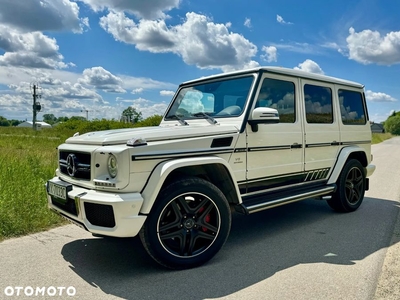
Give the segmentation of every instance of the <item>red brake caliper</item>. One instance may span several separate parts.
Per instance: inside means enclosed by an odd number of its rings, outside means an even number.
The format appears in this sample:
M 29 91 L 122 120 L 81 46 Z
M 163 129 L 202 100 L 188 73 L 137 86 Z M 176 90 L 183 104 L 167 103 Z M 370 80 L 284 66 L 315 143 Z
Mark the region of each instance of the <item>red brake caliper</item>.
M 209 215 L 208 213 L 205 217 L 204 221 L 207 223 L 209 223 L 211 219 L 210 213 Z M 199 210 L 200 215 L 205 209 L 206 208 L 202 207 Z M 207 232 L 208 230 L 207 228 L 203 227 L 202 228 L 203 232 Z

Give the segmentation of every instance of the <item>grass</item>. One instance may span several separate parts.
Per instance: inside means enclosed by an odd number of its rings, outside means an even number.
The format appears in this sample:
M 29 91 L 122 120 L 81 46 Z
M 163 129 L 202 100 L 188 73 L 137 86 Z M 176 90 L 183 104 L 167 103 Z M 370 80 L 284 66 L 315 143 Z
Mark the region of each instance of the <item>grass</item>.
M 55 131 L 51 130 L 45 130 L 34 132 L 28 128 L 14 128 L 0 127 L 0 240 L 11 237 L 23 235 L 47 229 L 65 223 L 62 219 L 48 210 L 47 205 L 46 193 L 44 185 L 48 179 L 53 177 L 57 164 L 57 154 L 56 147 L 66 138 L 59 135 L 54 135 Z
M 373 133 L 372 136 L 372 144 L 376 144 L 384 141 L 385 140 L 389 139 L 393 137 L 393 135 L 389 133 Z

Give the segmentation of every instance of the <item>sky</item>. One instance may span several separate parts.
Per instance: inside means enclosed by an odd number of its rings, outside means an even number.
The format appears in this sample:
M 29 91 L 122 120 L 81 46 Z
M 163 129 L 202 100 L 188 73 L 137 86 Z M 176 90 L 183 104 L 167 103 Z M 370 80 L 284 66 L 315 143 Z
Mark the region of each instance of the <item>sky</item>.
M 57 117 L 86 116 L 90 119 L 119 119 L 123 110 L 132 105 L 144 118 L 157 114 L 162 115 L 180 83 L 204 76 L 261 66 L 276 66 L 298 69 L 364 83 L 370 120 L 381 123 L 394 111 L 400 111 L 400 0 L 342 0 L 330 1 L 310 0 L 306 1 L 282 0 L 278 1 L 262 0 L 63 0 L 0 0 L 0 115 L 8 119 L 32 120 L 33 86 L 37 85 L 43 110 L 38 115 L 38 121 L 47 113 Z

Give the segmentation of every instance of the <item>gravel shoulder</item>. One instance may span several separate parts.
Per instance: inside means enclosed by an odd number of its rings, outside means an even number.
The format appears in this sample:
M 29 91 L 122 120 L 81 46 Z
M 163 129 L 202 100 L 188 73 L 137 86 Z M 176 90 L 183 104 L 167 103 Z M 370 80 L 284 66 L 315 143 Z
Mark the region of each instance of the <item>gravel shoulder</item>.
M 399 201 L 398 207 L 400 207 L 400 188 L 396 184 L 392 184 L 386 180 L 391 177 L 393 183 L 400 180 L 400 161 L 398 153 L 400 153 L 400 137 L 396 137 L 376 145 L 372 145 L 372 152 L 374 156 L 374 161 L 378 163 L 381 166 L 386 166 L 377 169 L 371 178 L 371 184 L 385 186 L 387 186 L 387 190 L 388 194 L 384 196 L 389 196 Z M 386 253 L 374 298 L 375 300 L 386 299 L 400 299 L 400 216 L 399 212 L 393 231 L 392 239 Z M 388 149 L 394 154 L 390 158 L 384 155 Z M 365 194 L 370 197 L 376 196 L 373 191 L 373 189 Z M 389 175 L 387 174 L 388 170 L 391 170 Z

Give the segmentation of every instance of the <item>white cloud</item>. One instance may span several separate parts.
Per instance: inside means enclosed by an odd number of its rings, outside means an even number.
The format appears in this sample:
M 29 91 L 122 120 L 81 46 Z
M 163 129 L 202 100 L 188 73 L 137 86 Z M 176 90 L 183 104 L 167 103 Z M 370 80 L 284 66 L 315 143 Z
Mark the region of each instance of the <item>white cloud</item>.
M 252 27 L 251 20 L 250 18 L 246 18 L 244 24 L 245 27 L 250 28 Z
M 22 33 L 3 25 L 0 25 L 0 49 L 2 49 L 6 52 L 0 56 L 0 65 L 7 66 L 21 66 L 33 68 L 47 68 L 52 69 L 61 68 L 65 68 L 73 64 L 67 64 L 63 62 L 63 56 L 58 52 L 59 48 L 55 39 L 47 36 L 40 32 L 32 32 Z
M 389 95 L 381 92 L 374 92 L 370 90 L 368 90 L 365 92 L 366 98 L 367 100 L 373 102 L 395 102 L 398 100 Z
M 148 90 L 149 89 L 171 89 L 176 88 L 176 85 L 171 83 L 154 80 L 150 78 L 142 77 L 135 77 L 131 76 L 121 75 L 118 74 L 118 77 L 122 80 L 123 86 L 123 88 L 129 90 L 144 89 Z
M 124 104 L 119 106 L 122 108 L 121 112 L 125 109 L 124 105 L 129 104 L 129 106 L 130 106 L 134 107 L 137 111 L 142 113 L 142 117 L 145 118 L 152 116 L 156 114 L 159 115 L 163 115 L 169 103 L 164 102 L 158 103 L 139 97 L 140 98 L 134 99 L 120 99 L 117 101 L 125 103 Z
M 151 21 L 147 20 L 142 20 L 137 24 L 123 13 L 117 13 L 111 12 L 100 19 L 100 24 L 103 29 L 112 34 L 115 39 L 130 44 L 134 44 L 137 49 L 144 51 L 149 51 L 155 53 L 174 53 L 182 57 L 185 63 L 196 66 L 203 69 L 213 69 L 218 68 L 225 71 L 235 69 L 240 69 L 250 65 L 258 65 L 252 58 L 257 54 L 257 47 L 238 33 L 229 32 L 229 24 L 218 24 L 211 21 L 206 16 L 193 13 L 187 13 L 186 18 L 183 23 L 173 26 L 167 26 L 164 20 Z
M 383 122 L 387 120 L 389 116 L 393 114 L 394 110 L 390 110 L 390 112 L 385 113 L 384 111 L 380 111 L 379 113 L 370 114 L 370 121 L 377 123 Z
M 133 92 L 130 93 L 135 94 L 140 94 L 145 90 L 142 88 L 137 88 L 131 91 Z
M 134 15 L 140 18 L 150 19 L 161 18 L 166 18 L 164 11 L 168 11 L 179 6 L 180 0 L 78 0 L 87 4 L 95 11 L 101 11 L 107 8 L 111 10 L 120 12 L 125 11 Z
M 323 70 L 320 67 L 317 63 L 309 59 L 308 59 L 301 63 L 297 65 L 299 66 L 293 68 L 297 70 L 302 70 L 307 72 L 319 74 L 324 74 Z
M 0 23 L 4 25 L 15 27 L 24 32 L 43 31 L 65 31 L 82 32 L 83 28 L 85 25 L 85 20 L 79 18 L 79 7 L 74 1 L 66 0 L 38 0 L 20 1 L 0 0 Z
M 349 51 L 349 58 L 361 63 L 366 64 L 376 63 L 377 64 L 385 65 L 400 64 L 400 31 L 394 32 L 390 32 L 383 36 L 377 31 L 368 30 L 364 30 L 360 32 L 356 32 L 352 26 L 349 30 L 349 35 L 346 40 Z
M 289 42 L 285 44 L 283 43 L 277 44 L 279 43 L 271 44 L 278 49 L 299 53 L 306 54 L 313 54 L 313 55 L 322 53 L 321 52 L 321 47 L 307 43 L 293 42 Z
M 96 118 L 119 119 L 120 115 L 124 108 L 120 106 L 111 107 L 105 99 L 100 94 L 96 92 L 95 88 L 110 84 L 113 89 L 118 88 L 119 84 L 122 89 L 130 90 L 143 88 L 148 89 L 171 89 L 176 88 L 176 85 L 164 82 L 156 81 L 149 78 L 145 78 L 122 75 L 114 75 L 100 67 L 100 69 L 87 69 L 85 75 L 61 70 L 43 69 L 33 69 L 17 67 L 2 67 L 0 70 L 0 84 L 7 85 L 9 90 L 0 90 L 0 116 L 4 116 L 10 119 L 32 119 L 32 92 L 30 87 L 33 82 L 38 83 L 40 87 L 39 92 L 42 96 L 40 101 L 44 106 L 44 111 L 38 115 L 39 120 L 43 114 L 51 113 L 58 117 L 63 116 L 81 116 L 86 117 L 85 113 L 80 110 L 89 110 L 89 119 Z M 161 104 L 151 103 L 144 107 L 146 114 L 152 115 L 152 112 L 162 114 L 168 104 Z M 116 101 L 121 101 L 122 97 L 118 97 Z M 132 103 L 131 99 L 128 103 Z
M 161 90 L 160 93 L 161 96 L 166 96 L 170 97 L 174 96 L 175 92 L 170 90 Z
M 290 25 L 294 23 L 288 22 L 286 22 L 283 18 L 282 16 L 278 15 L 276 17 L 277 22 L 282 24 L 286 24 Z
M 119 93 L 124 93 L 127 91 L 121 87 L 123 81 L 119 77 L 114 75 L 102 67 L 93 67 L 89 69 L 85 69 L 83 72 L 83 78 L 79 79 L 79 82 L 85 84 L 93 86 L 97 89 L 102 90 L 106 92 Z
M 261 58 L 266 61 L 269 62 L 277 62 L 277 48 L 273 46 L 264 46 L 263 45 L 262 50 L 265 54 L 261 55 Z

